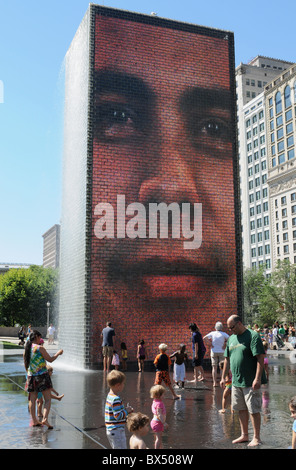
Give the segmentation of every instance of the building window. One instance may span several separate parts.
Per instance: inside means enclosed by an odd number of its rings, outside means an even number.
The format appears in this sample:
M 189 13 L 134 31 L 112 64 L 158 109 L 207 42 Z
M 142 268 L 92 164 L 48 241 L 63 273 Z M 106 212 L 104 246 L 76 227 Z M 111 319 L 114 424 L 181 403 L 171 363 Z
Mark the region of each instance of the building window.
M 257 241 L 255 239 L 255 234 L 252 234 L 251 237 L 251 244 L 253 244 Z
M 276 123 L 277 127 L 281 126 L 283 123 L 283 116 L 281 115 L 276 118 Z
M 296 201 L 296 193 L 295 192 L 291 194 L 291 201 Z
M 251 221 L 250 224 L 250 228 L 251 230 L 255 230 L 255 221 Z
M 252 248 L 251 250 L 251 254 L 252 258 L 256 257 L 256 248 Z
M 281 129 L 277 130 L 277 138 L 278 140 L 282 138 L 284 135 L 284 133 L 283 128 L 279 128 Z
M 265 240 L 269 240 L 270 236 L 269 230 L 265 230 L 264 233 L 264 238 Z
M 277 144 L 277 148 L 278 152 L 280 152 L 284 150 L 284 141 L 282 141 Z
M 289 221 L 285 220 L 283 221 L 282 222 L 282 228 L 283 230 L 288 229 L 288 222 Z
M 259 172 L 260 170 L 259 164 L 256 164 L 255 167 L 255 174 Z
M 282 217 L 287 217 L 287 208 L 283 208 L 285 209 L 282 209 Z
M 263 198 L 268 197 L 268 188 L 264 188 L 263 191 Z
M 262 232 L 260 232 L 257 234 L 257 238 L 258 242 L 261 242 L 262 240 Z
M 287 121 L 291 120 L 293 116 L 292 115 L 292 111 L 291 109 L 285 113 L 285 115 L 286 121 Z
M 291 106 L 290 91 L 290 87 L 288 84 L 285 89 L 284 94 L 285 108 L 287 108 Z
M 283 164 L 285 161 L 285 154 L 281 154 L 278 158 L 278 162 L 279 164 Z
M 281 204 L 283 205 L 287 204 L 287 201 L 286 196 L 282 196 L 284 197 L 281 197 Z
M 293 135 L 287 138 L 287 147 L 289 147 L 293 145 L 294 145 L 294 137 Z
M 268 259 L 266 261 L 266 269 L 270 269 L 271 267 L 271 261 L 272 260 Z
M 286 126 L 286 133 L 288 134 L 292 132 L 293 130 L 293 124 L 292 122 L 290 123 Z
M 295 155 L 295 151 L 294 148 L 288 151 L 288 160 L 289 160 L 293 159 Z
M 282 111 L 282 105 L 281 94 L 279 90 L 276 94 L 275 99 L 276 114 L 277 114 Z
M 284 254 L 288 254 L 289 252 L 289 245 L 284 245 L 283 250 L 284 248 Z
M 268 244 L 269 245 L 265 245 L 265 254 L 270 254 L 270 245 Z
M 251 207 L 250 210 L 250 214 L 251 218 L 253 215 L 254 217 L 255 211 L 254 207 Z
M 288 241 L 288 232 L 284 232 L 286 233 L 283 233 L 283 241 Z
M 263 205 L 263 210 L 264 212 L 268 211 L 268 202 L 264 202 Z
M 296 214 L 296 205 L 293 205 L 291 208 L 291 210 L 292 214 Z
M 250 194 L 249 197 L 249 201 L 250 203 L 254 202 L 254 194 Z
M 264 226 L 268 226 L 269 224 L 269 216 L 265 216 L 264 219 Z

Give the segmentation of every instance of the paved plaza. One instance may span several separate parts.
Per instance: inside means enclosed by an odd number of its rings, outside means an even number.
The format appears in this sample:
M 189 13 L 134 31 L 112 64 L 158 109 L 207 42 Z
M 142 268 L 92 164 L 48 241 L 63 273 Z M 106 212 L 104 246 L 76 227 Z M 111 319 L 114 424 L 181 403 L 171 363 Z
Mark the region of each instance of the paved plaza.
M 22 350 L 0 350 L 0 449 L 110 449 L 105 433 L 104 418 L 104 406 L 108 388 L 104 372 L 69 368 L 59 359 L 53 363 L 54 373 L 52 377 L 54 388 L 65 395 L 61 402 L 53 401 L 49 420 L 55 429 L 30 427 L 30 417 L 28 411 L 28 396 L 24 390 L 25 376 L 22 355 Z M 213 389 L 210 370 L 206 370 L 206 382 L 195 387 L 190 383 L 185 383 L 185 390 L 181 391 L 181 399 L 177 401 L 172 400 L 169 390 L 166 392 L 164 400 L 167 412 L 168 431 L 163 434 L 164 450 L 183 449 L 247 449 L 246 444 L 233 445 L 231 441 L 241 433 L 237 414 L 231 414 L 229 408 L 225 414 L 220 414 L 222 391 L 219 387 Z M 273 351 L 268 354 L 270 372 L 268 385 L 263 387 L 262 431 L 261 430 L 262 445 L 257 449 L 287 449 L 291 444 L 292 421 L 287 404 L 291 397 L 296 394 L 296 364 L 290 361 L 290 351 Z M 154 381 L 155 373 L 147 371 L 143 373 L 126 371 L 126 386 L 122 396 L 125 404 L 129 403 L 136 410 L 151 415 L 151 402 L 149 391 Z M 145 439 L 147 446 L 153 449 L 153 437 L 150 433 Z M 46 342 L 45 346 L 52 355 L 58 348 L 57 344 L 48 347 Z M 190 370 L 186 379 L 190 380 L 194 377 Z M 250 425 L 250 437 L 252 432 Z

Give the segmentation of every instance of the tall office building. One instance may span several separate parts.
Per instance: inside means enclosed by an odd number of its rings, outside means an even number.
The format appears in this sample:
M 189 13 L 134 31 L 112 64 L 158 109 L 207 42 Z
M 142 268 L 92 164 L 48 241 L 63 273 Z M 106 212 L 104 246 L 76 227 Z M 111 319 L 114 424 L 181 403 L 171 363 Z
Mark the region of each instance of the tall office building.
M 295 146 L 296 140 L 296 64 L 294 64 L 267 85 L 264 92 L 266 112 L 267 130 L 268 170 L 268 178 L 271 222 L 272 258 L 274 267 L 278 260 L 289 259 L 291 263 L 296 263 L 296 150 Z
M 50 267 L 55 268 L 59 267 L 60 251 L 60 225 L 56 224 L 49 229 L 46 233 L 42 235 L 43 237 L 43 267 Z
M 267 144 L 264 88 L 282 72 L 291 67 L 292 63 L 275 59 L 258 56 L 246 64 L 240 64 L 236 69 L 236 84 L 238 131 L 238 145 L 240 169 L 240 182 L 242 219 L 243 263 L 245 268 L 249 268 L 262 265 L 266 266 L 267 274 L 271 272 L 272 268 L 270 218 L 269 193 L 268 185 Z

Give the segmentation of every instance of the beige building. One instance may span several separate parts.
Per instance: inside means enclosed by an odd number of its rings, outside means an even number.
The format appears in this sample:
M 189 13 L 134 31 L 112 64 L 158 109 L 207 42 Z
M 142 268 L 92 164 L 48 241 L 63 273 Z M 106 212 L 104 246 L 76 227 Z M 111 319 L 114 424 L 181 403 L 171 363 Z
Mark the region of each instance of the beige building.
M 57 224 L 52 227 L 44 234 L 42 235 L 43 239 L 43 267 L 48 268 L 46 267 L 59 268 L 60 250 L 60 225 Z
M 264 91 L 267 128 L 268 172 L 268 180 L 270 204 L 272 248 L 272 262 L 275 267 L 277 260 L 289 259 L 291 263 L 296 263 L 296 150 L 295 146 L 296 140 L 296 64 L 294 64 L 267 85 Z
M 262 265 L 266 266 L 267 272 L 272 269 L 271 246 L 269 220 L 270 213 L 268 184 L 267 153 L 266 125 L 264 88 L 282 72 L 289 68 L 293 63 L 261 56 L 257 56 L 247 64 L 241 63 L 236 69 L 236 85 L 238 129 L 238 145 L 240 172 L 240 185 L 242 232 L 243 263 L 245 268 L 249 268 Z

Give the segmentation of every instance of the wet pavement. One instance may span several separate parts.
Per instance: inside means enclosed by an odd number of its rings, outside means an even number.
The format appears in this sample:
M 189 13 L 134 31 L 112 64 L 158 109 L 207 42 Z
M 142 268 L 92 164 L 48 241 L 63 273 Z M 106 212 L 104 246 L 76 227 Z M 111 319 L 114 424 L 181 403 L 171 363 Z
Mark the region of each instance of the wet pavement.
M 54 372 L 52 379 L 54 388 L 61 394 L 66 394 L 61 402 L 52 401 L 50 420 L 55 429 L 49 430 L 45 427 L 38 428 L 30 426 L 30 418 L 28 410 L 28 396 L 24 390 L 25 380 L 22 351 L 0 349 L 0 449 L 110 449 L 105 433 L 104 418 L 104 406 L 108 388 L 104 372 L 69 368 L 59 359 L 53 363 Z M 167 412 L 168 431 L 163 434 L 164 449 L 247 449 L 246 444 L 233 445 L 232 440 L 240 435 L 240 430 L 237 413 L 231 415 L 229 407 L 225 414 L 220 414 L 222 391 L 219 387 L 213 389 L 210 370 L 205 373 L 207 380 L 196 387 L 190 383 L 185 383 L 185 390 L 180 391 L 181 399 L 177 401 L 173 400 L 169 391 L 166 392 L 164 400 Z M 288 449 L 291 444 L 292 422 L 288 407 L 289 399 L 296 394 L 296 350 L 290 360 L 290 352 L 273 351 L 269 353 L 269 384 L 263 387 L 263 401 L 261 434 L 262 444 L 258 449 Z M 129 404 L 137 411 L 141 411 L 151 417 L 151 402 L 149 391 L 154 381 L 155 373 L 147 371 L 142 373 L 126 371 L 126 385 L 122 395 L 124 402 Z M 151 433 L 145 439 L 147 446 L 153 449 L 153 437 Z M 46 347 L 52 355 L 57 346 Z M 192 372 L 188 372 L 188 381 L 193 378 Z M 250 435 L 252 438 L 252 429 L 250 424 Z

